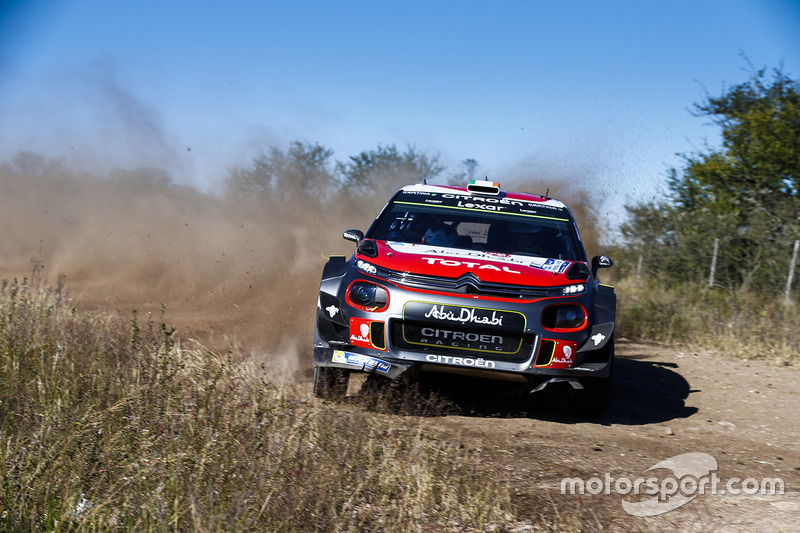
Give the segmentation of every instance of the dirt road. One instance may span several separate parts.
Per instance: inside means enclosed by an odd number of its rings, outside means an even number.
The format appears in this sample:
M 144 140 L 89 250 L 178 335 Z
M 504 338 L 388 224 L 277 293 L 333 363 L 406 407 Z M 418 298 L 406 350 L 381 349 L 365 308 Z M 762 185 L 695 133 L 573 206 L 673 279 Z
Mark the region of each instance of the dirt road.
M 577 521 L 576 528 L 616 531 L 800 531 L 800 374 L 795 367 L 773 367 L 758 361 L 731 360 L 710 352 L 692 352 L 620 341 L 612 401 L 605 416 L 593 422 L 575 420 L 557 405 L 557 395 L 543 396 L 539 406 L 524 414 L 509 406 L 483 405 L 469 415 L 422 417 L 420 422 L 429 436 L 486 452 L 487 468 L 504 471 L 513 482 L 515 503 L 521 507 L 520 518 L 537 521 L 536 509 L 550 505 L 559 515 Z M 680 494 L 649 504 L 655 516 L 643 516 L 642 506 L 623 507 L 623 502 L 634 503 L 653 498 L 640 483 L 640 496 L 634 496 L 631 482 L 656 476 L 665 493 L 680 492 L 687 502 L 678 507 Z M 706 476 L 705 494 L 700 494 L 701 472 L 688 468 L 692 476 L 675 466 L 699 454 L 717 464 Z M 730 495 L 731 489 L 749 492 L 769 488 L 769 480 L 782 480 L 784 495 Z M 562 494 L 561 485 L 566 477 L 584 480 L 584 494 Z M 673 457 L 672 468 L 647 469 Z M 712 475 L 719 480 L 712 495 Z M 528 529 L 522 521 L 519 532 Z
M 547 509 L 546 517 L 556 516 L 567 522 L 556 524 L 556 529 L 622 531 L 800 531 L 800 371 L 794 366 L 772 366 L 759 360 L 739 361 L 711 351 L 696 352 L 618 340 L 612 397 L 606 415 L 595 421 L 577 420 L 565 411 L 560 392 L 546 390 L 535 397 L 533 406 L 521 406 L 519 402 L 471 401 L 444 415 L 413 417 L 428 437 L 454 443 L 486 456 L 486 468 L 512 481 L 514 502 L 519 510 L 519 533 L 534 530 L 528 523 L 542 524 L 538 510 Z M 269 353 L 247 343 L 248 337 L 255 337 L 263 320 L 254 311 L 250 322 L 241 318 L 249 315 L 236 306 L 215 308 L 213 313 L 196 313 L 181 304 L 170 307 L 181 332 L 224 345 L 230 333 L 242 350 L 305 376 L 311 396 L 310 359 L 301 347 L 310 345 L 303 324 L 311 323 L 311 316 L 293 320 L 292 343 L 276 342 Z M 665 494 L 673 492 L 671 482 L 684 482 L 683 492 L 650 504 L 654 516 L 642 516 L 641 507 L 622 506 L 656 498 L 643 483 L 637 496 L 627 483 L 652 478 Z M 748 494 L 731 495 L 726 484 L 737 478 L 750 484 L 734 483 L 733 489 L 770 489 L 770 480 L 782 481 L 784 495 Z M 115 309 L 125 317 L 130 302 L 100 301 L 96 297 L 84 299 L 84 308 Z M 705 472 L 680 467 L 687 454 L 704 454 L 714 468 Z M 576 485 L 575 495 L 561 489 L 566 478 L 583 481 L 583 494 Z M 348 401 L 359 402 L 359 380 L 353 378 Z M 715 491 L 709 484 L 700 495 L 700 482 L 715 475 L 718 481 Z M 671 468 L 647 469 L 672 458 Z
M 800 531 L 800 373 L 795 366 L 772 366 L 758 360 L 739 361 L 711 351 L 696 352 L 618 340 L 612 397 L 606 415 L 593 421 L 575 419 L 566 412 L 559 391 L 546 390 L 533 397 L 534 403 L 526 406 L 518 401 L 488 401 L 471 391 L 471 400 L 432 416 L 410 416 L 427 437 L 453 443 L 486 457 L 485 466 L 494 479 L 506 477 L 513 484 L 513 498 L 519 512 L 517 533 L 535 530 L 532 524 L 542 525 L 541 515 L 558 518 L 554 529 L 625 531 Z M 228 334 L 235 330 L 236 345 L 244 351 L 304 376 L 311 397 L 310 358 L 302 349 L 307 320 L 295 320 L 294 342 L 276 342 L 269 353 L 247 343 L 262 321 L 255 312 L 249 330 L 241 308 L 215 308 L 213 313 L 194 313 L 186 306 L 172 305 L 172 314 L 185 338 L 195 336 L 214 345 L 229 345 Z M 84 295 L 82 309 L 114 309 L 122 316 L 129 316 L 130 302 L 104 300 L 78 285 L 76 293 Z M 783 494 L 731 494 L 727 482 L 740 492 L 774 488 L 773 481 L 780 481 Z M 365 395 L 359 391 L 359 379 L 353 379 L 348 400 L 358 404 Z M 713 463 L 704 471 L 685 461 L 699 456 Z M 657 497 L 645 483 L 650 478 L 666 497 L 640 504 Z M 715 487 L 700 484 L 714 477 L 719 481 Z M 238 323 L 239 330 L 224 329 L 230 323 Z M 562 488 L 565 479 L 580 484 Z M 648 469 L 670 459 L 665 468 Z M 638 479 L 640 495 L 632 493 Z
M 428 437 L 453 443 L 486 456 L 486 468 L 512 481 L 514 502 L 519 510 L 519 533 L 534 530 L 527 522 L 541 524 L 540 509 L 567 522 L 555 524 L 557 529 L 627 531 L 800 531 L 800 373 L 795 366 L 772 366 L 758 360 L 738 361 L 712 351 L 696 352 L 618 340 L 612 399 L 605 416 L 595 421 L 578 420 L 566 414 L 556 390 L 537 394 L 532 408 L 516 402 L 473 401 L 445 414 L 414 418 Z M 310 313 L 287 314 L 288 341 L 260 327 L 268 321 L 258 313 L 259 299 L 240 304 L 211 307 L 197 303 L 203 312 L 195 311 L 191 301 L 168 303 L 168 321 L 177 325 L 184 338 L 197 337 L 210 346 L 228 348 L 234 344 L 254 356 L 305 375 L 311 396 L 310 357 L 302 348 L 310 345 Z M 126 318 L 132 307 L 158 315 L 154 295 L 114 290 L 113 302 L 89 285 L 79 283 L 71 286 L 83 310 L 111 310 Z M 640 482 L 640 495 L 633 494 L 632 483 L 651 478 L 665 494 L 673 492 L 671 482 L 687 483 L 679 493 L 650 503 L 652 516 L 646 516 L 636 504 L 656 497 Z M 769 480 L 781 480 L 784 495 L 731 495 L 725 484 L 736 479 L 749 482 L 732 487 L 746 490 L 770 488 Z M 702 454 L 714 467 L 704 472 L 685 464 L 686 454 Z M 715 491 L 709 484 L 700 495 L 700 483 L 715 474 L 719 482 Z M 358 380 L 352 379 L 350 401 L 359 402 Z M 584 483 L 572 492 L 561 484 L 566 479 Z M 668 468 L 647 469 L 672 458 Z M 248 343 L 250 338 L 260 338 L 261 343 Z M 271 345 L 269 352 L 258 346 Z

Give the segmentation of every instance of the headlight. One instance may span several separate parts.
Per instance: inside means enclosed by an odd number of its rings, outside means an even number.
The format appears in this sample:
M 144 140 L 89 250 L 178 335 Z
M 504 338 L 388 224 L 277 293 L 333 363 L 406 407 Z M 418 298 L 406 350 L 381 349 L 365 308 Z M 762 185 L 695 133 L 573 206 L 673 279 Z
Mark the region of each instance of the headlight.
M 349 288 L 347 294 L 347 301 L 349 304 L 359 308 L 371 311 L 382 311 L 388 307 L 389 295 L 386 289 L 376 284 L 364 281 L 356 281 Z
M 542 325 L 546 328 L 552 330 L 576 330 L 585 327 L 587 316 L 583 307 L 579 305 L 554 305 L 546 308 L 542 315 Z
M 571 285 L 563 287 L 562 292 L 563 295 L 570 295 L 582 293 L 586 290 L 586 284 L 574 284 L 576 285 Z
M 375 275 L 377 272 L 377 267 L 369 263 L 362 260 L 356 260 L 356 268 L 368 274 Z

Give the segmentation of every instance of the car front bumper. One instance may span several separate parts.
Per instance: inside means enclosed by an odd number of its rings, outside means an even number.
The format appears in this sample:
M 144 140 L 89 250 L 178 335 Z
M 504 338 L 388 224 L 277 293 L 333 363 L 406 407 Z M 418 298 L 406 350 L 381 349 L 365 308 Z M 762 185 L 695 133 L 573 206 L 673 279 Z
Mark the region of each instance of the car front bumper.
M 394 380 L 408 372 L 434 372 L 471 375 L 527 383 L 532 388 L 541 388 L 543 383 L 566 380 L 576 383 L 585 378 L 608 378 L 611 372 L 614 326 L 613 311 L 604 310 L 601 297 L 598 307 L 597 288 L 590 286 L 584 294 L 565 297 L 550 297 L 521 301 L 412 290 L 367 277 L 353 269 L 344 269 L 333 275 L 323 277 L 318 304 L 313 360 L 315 366 L 334 367 L 352 371 L 375 373 Z M 361 278 L 388 287 L 391 297 L 386 308 L 378 312 L 359 308 L 347 302 L 346 293 L 349 286 Z M 546 328 L 542 325 L 544 309 L 555 305 L 573 305 L 582 307 L 587 314 L 583 327 L 560 330 Z

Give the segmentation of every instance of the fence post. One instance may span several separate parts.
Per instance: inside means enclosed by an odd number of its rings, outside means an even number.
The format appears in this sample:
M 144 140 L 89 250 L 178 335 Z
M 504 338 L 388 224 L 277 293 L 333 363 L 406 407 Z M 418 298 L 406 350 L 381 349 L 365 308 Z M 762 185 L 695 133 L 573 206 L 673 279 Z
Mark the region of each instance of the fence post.
M 714 245 L 709 277 L 709 289 L 713 288 L 714 283 L 715 279 L 715 272 L 717 260 L 718 251 L 719 243 L 719 239 L 715 237 L 714 241 Z
M 796 267 L 798 255 L 798 250 L 800 247 L 800 240 L 796 240 L 794 243 L 794 247 L 788 275 L 785 293 L 785 302 L 787 305 L 790 301 L 791 286 L 793 281 L 794 272 Z
M 640 281 L 641 273 L 643 262 L 643 253 L 641 250 L 638 257 L 638 259 L 636 271 L 636 276 L 635 278 L 637 283 Z

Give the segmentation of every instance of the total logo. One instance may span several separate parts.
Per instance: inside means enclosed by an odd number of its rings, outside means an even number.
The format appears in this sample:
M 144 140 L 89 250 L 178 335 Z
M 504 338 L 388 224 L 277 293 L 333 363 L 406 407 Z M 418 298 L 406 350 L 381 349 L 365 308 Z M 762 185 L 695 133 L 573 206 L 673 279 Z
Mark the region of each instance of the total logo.
M 520 274 L 520 271 L 511 269 L 507 266 L 498 266 L 491 264 L 482 264 L 478 262 L 470 261 L 462 261 L 430 257 L 423 257 L 422 259 L 430 265 L 437 265 L 454 267 L 465 266 L 470 269 L 481 270 L 493 270 L 499 272 L 503 272 L 516 274 Z

